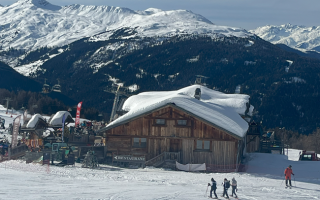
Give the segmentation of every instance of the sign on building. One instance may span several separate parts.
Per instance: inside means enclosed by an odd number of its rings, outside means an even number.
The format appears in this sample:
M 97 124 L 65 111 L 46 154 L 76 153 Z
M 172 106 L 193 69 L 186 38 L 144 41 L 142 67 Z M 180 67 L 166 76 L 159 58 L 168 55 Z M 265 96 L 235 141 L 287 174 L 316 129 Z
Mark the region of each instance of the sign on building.
M 144 156 L 138 156 L 140 157 L 128 155 L 114 155 L 113 157 L 113 161 L 122 162 L 135 162 L 144 163 L 146 160 Z

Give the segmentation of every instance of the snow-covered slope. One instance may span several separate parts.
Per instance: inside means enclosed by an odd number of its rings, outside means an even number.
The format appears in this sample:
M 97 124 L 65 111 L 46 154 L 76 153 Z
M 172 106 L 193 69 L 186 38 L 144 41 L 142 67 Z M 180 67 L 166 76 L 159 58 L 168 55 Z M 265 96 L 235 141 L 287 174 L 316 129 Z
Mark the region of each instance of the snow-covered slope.
M 13 160 L 0 163 L 1 189 L 1 199 L 26 199 L 30 200 L 57 199 L 115 199 L 120 200 L 124 199 L 137 200 L 165 199 L 168 200 L 207 200 L 210 189 L 207 187 L 212 177 L 217 181 L 217 195 L 221 196 L 223 191 L 221 184 L 224 178 L 230 180 L 234 177 L 237 181 L 237 194 L 240 200 L 291 200 L 320 199 L 320 193 L 319 186 L 320 182 L 318 170 L 320 162 L 294 162 L 287 160 L 282 155 L 266 154 L 254 154 L 248 164 L 256 169 L 252 172 L 242 173 L 193 173 L 160 169 L 156 168 L 130 169 L 101 164 L 99 169 L 88 169 L 84 168 L 78 163 L 74 166 L 59 167 L 51 165 L 49 167 L 45 165 L 31 163 L 27 164 L 20 160 Z M 293 185 L 292 189 L 285 189 L 284 184 L 284 169 L 290 164 L 293 166 L 294 178 L 292 182 Z M 314 173 L 311 177 L 305 176 L 305 172 L 309 170 Z M 298 167 L 305 170 L 299 172 Z M 271 165 L 278 166 L 278 168 L 273 168 Z M 227 192 L 231 195 L 231 189 Z M 39 191 L 47 191 L 40 194 Z M 273 171 L 270 170 L 270 165 Z M 221 197 L 218 199 L 225 199 Z
M 77 4 L 63 7 L 53 5 L 44 0 L 20 0 L 13 4 L 5 7 L 0 7 L 0 44 L 3 49 L 13 48 L 31 50 L 46 46 L 61 46 L 85 37 L 89 37 L 104 32 L 108 31 L 108 35 L 98 38 L 103 40 L 108 39 L 108 36 L 117 30 L 125 27 L 129 27 L 135 30 L 135 36 L 154 36 L 175 34 L 194 33 L 200 34 L 204 33 L 208 34 L 244 37 L 252 35 L 243 29 L 215 25 L 205 18 L 190 11 L 182 10 L 164 11 L 152 8 L 144 11 L 135 11 L 125 8 L 106 6 L 86 6 Z
M 288 46 L 299 50 L 306 51 L 314 50 L 320 52 L 320 26 L 314 26 L 310 27 L 293 25 L 289 24 L 278 26 L 268 25 L 249 31 L 257 35 L 263 39 L 275 44 L 284 44 Z

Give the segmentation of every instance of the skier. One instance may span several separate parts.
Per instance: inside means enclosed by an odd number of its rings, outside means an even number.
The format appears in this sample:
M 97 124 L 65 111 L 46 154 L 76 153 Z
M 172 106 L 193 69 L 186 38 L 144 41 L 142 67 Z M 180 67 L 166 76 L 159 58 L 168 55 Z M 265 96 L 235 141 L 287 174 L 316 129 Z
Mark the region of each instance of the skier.
M 216 199 L 218 199 L 216 192 L 217 186 L 216 187 L 216 182 L 212 177 L 211 182 L 213 183 L 209 184 L 211 183 L 208 183 L 208 186 L 211 186 L 210 194 L 210 198 L 212 198 L 212 190 L 214 192 L 215 198 Z
M 232 196 L 231 194 L 232 198 L 234 193 L 235 196 L 233 197 L 238 198 L 236 193 L 235 192 L 237 188 L 237 182 L 234 177 L 233 179 L 232 177 L 232 185 L 231 183 L 232 189 Z
M 230 181 L 228 181 L 225 177 L 223 184 L 222 182 L 224 189 L 224 191 L 222 196 L 220 197 L 224 197 L 226 194 L 226 198 L 229 199 L 228 193 L 227 192 L 230 186 Z
M 284 174 L 285 174 L 286 186 L 291 188 L 292 185 L 291 184 L 291 174 L 294 175 L 292 169 L 291 170 L 292 166 L 290 165 L 285 169 Z M 289 179 L 289 183 L 290 185 L 288 185 L 288 181 Z

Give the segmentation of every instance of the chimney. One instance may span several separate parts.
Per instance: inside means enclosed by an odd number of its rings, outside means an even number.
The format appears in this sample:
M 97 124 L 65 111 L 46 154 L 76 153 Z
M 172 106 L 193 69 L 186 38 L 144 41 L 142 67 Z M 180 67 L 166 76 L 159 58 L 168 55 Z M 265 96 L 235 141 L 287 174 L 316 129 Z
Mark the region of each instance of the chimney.
M 201 96 L 201 90 L 202 89 L 198 88 L 195 90 L 195 94 L 194 97 L 199 100 L 200 100 Z

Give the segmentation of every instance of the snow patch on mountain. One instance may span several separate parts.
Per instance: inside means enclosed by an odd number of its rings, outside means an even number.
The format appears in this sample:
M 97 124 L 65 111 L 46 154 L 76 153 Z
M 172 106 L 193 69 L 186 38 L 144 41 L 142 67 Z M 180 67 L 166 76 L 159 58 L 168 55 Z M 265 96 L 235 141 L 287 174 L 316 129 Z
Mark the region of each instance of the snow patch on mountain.
M 263 39 L 275 44 L 284 44 L 292 48 L 297 49 L 301 51 L 316 51 L 320 52 L 320 26 L 314 26 L 310 27 L 293 25 L 288 24 L 277 26 L 269 25 L 265 26 L 249 31 L 257 35 Z
M 249 40 L 249 43 L 245 45 L 245 47 L 249 47 L 253 45 L 255 43 L 253 41 Z
M 199 56 L 199 55 L 192 58 L 185 60 L 190 63 L 197 62 L 199 61 Z
M 285 83 L 305 83 L 307 82 L 303 79 L 298 77 L 292 77 L 291 76 L 290 81 L 285 81 Z
M 288 73 L 290 68 L 293 63 L 293 61 L 287 60 L 286 60 L 289 64 L 289 65 L 285 67 L 285 71 Z
M 45 60 L 39 60 L 28 64 L 22 65 L 18 67 L 15 67 L 14 69 L 21 74 L 25 76 L 32 76 L 30 75 L 35 74 L 36 71 L 40 70 L 40 66 L 42 66 L 44 62 L 48 61 L 47 60 L 47 59 Z

